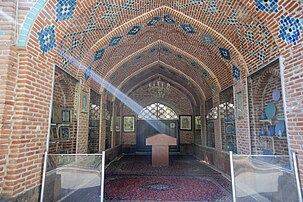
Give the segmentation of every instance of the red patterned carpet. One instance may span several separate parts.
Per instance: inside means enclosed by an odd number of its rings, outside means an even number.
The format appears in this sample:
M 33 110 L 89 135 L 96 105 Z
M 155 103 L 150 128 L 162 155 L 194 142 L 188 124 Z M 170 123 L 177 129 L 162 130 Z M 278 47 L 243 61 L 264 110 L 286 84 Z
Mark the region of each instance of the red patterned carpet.
M 232 201 L 231 188 L 231 183 L 218 172 L 199 162 L 198 160 L 191 156 L 170 156 L 170 167 L 154 168 L 151 165 L 151 160 L 150 156 L 138 156 L 135 155 L 131 156 L 123 156 L 120 160 L 113 163 L 106 169 L 105 188 L 105 197 L 106 201 Z

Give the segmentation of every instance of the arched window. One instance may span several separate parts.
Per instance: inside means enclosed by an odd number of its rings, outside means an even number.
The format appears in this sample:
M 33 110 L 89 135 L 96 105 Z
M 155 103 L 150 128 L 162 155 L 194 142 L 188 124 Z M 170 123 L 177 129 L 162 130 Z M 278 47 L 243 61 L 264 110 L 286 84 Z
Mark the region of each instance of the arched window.
M 154 103 L 147 106 L 143 109 L 141 111 L 138 116 L 139 119 L 152 120 L 176 120 L 178 117 L 174 110 L 171 108 L 163 104 L 159 103 Z

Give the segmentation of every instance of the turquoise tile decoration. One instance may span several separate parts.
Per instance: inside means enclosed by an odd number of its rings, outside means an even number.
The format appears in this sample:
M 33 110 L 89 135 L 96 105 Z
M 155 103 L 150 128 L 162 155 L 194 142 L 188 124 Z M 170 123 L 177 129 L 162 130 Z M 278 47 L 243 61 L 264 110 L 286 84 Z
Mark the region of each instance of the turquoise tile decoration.
M 227 60 L 231 60 L 231 58 L 229 50 L 225 48 L 219 48 L 219 50 L 221 54 L 222 58 L 226 59 Z
M 142 26 L 137 25 L 135 26 L 134 26 L 129 30 L 127 34 L 133 36 L 135 36 L 142 28 Z
M 292 18 L 288 16 L 286 17 L 282 15 L 281 17 L 280 24 L 280 29 L 278 37 L 282 39 L 287 42 L 292 43 L 290 44 L 296 45 L 298 40 L 301 38 L 302 24 L 303 22 L 300 22 L 300 20 L 296 18 Z
M 165 14 L 163 20 L 164 18 L 164 22 L 166 22 L 168 24 L 176 24 L 177 23 L 169 14 Z
M 37 32 L 38 36 L 38 38 L 41 51 L 42 49 L 42 54 L 49 52 L 51 50 L 56 47 L 56 43 L 54 25 L 52 25 L 44 28 L 39 32 Z
M 86 68 L 84 74 L 85 81 L 86 81 L 90 78 L 92 71 L 92 67 L 90 66 Z
M 241 71 L 240 70 L 237 66 L 233 65 L 232 68 L 232 77 L 236 79 L 236 80 L 240 80 L 241 75 Z
M 246 31 L 244 32 L 246 37 L 245 39 L 249 41 L 254 42 L 255 41 L 254 38 L 254 32 L 250 31 Z
M 211 84 L 211 88 L 213 93 L 217 92 L 216 91 L 216 86 L 213 84 Z
M 194 28 L 189 24 L 181 24 L 180 27 L 188 34 L 195 34 L 196 32 Z
M 147 26 L 153 26 L 162 19 L 160 18 L 162 17 L 158 17 L 156 16 L 152 18 L 147 24 Z
M 208 44 L 210 44 L 214 45 L 215 44 L 213 38 L 209 35 L 205 34 L 201 34 L 201 36 L 203 43 Z
M 73 16 L 76 5 L 76 0 L 57 0 L 56 9 L 56 21 L 61 21 L 71 19 Z
M 96 51 L 94 58 L 94 61 L 100 60 L 102 58 L 105 51 L 105 48 L 103 48 L 101 49 Z
M 210 4 L 207 6 L 208 10 L 209 13 L 212 14 L 216 14 L 220 13 L 220 11 L 216 5 L 216 1 L 214 0 L 208 3 Z
M 114 37 L 113 37 L 109 43 L 109 46 L 114 46 L 118 45 L 119 41 L 124 37 L 120 36 L 116 36 Z
M 259 11 L 259 10 L 267 12 L 276 12 L 277 14 L 278 10 L 278 0 L 254 0 L 256 5 L 256 10 Z
M 208 78 L 209 76 L 207 71 L 203 71 L 203 73 L 202 73 L 204 77 L 204 78 Z
M 29 33 L 34 22 L 37 16 L 40 12 L 44 6 L 47 1 L 48 0 L 37 0 L 34 6 L 29 12 L 25 18 L 24 24 L 23 22 L 20 32 L 20 34 L 18 40 L 18 46 L 23 47 L 25 46 L 29 35 Z

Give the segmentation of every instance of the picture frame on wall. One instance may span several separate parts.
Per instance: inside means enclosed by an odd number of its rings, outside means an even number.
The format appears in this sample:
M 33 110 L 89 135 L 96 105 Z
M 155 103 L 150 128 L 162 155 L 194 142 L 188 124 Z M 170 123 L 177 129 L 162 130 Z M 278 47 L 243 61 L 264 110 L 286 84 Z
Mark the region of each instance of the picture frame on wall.
M 51 127 L 50 131 L 52 140 L 60 139 L 59 138 L 58 131 L 57 130 L 57 126 L 51 126 Z
M 52 109 L 52 113 L 51 122 L 54 123 L 61 123 L 62 119 L 61 109 L 57 106 L 53 106 Z
M 63 110 L 62 111 L 62 122 L 65 123 L 70 123 L 70 110 L 65 110 L 67 109 Z
M 243 95 L 242 91 L 241 91 L 237 93 L 237 116 L 240 120 L 243 116 Z
M 81 108 L 81 112 L 88 112 L 88 92 L 84 91 L 82 91 L 81 98 L 81 106 L 80 104 Z
M 120 132 L 121 122 L 121 118 L 122 117 L 118 116 L 116 118 L 115 129 L 116 127 L 116 132 Z
M 180 130 L 190 130 L 188 131 L 192 130 L 192 116 L 190 115 L 181 115 L 179 116 L 180 124 Z
M 202 116 L 199 115 L 195 116 L 195 130 L 201 130 L 201 117 Z
M 67 140 L 68 138 L 69 140 L 69 127 L 61 127 L 60 129 L 60 133 L 61 139 Z
M 134 123 L 135 121 L 135 117 L 133 116 L 124 116 L 123 119 L 123 128 L 124 130 L 122 131 L 127 132 L 133 132 L 135 131 L 135 127 Z

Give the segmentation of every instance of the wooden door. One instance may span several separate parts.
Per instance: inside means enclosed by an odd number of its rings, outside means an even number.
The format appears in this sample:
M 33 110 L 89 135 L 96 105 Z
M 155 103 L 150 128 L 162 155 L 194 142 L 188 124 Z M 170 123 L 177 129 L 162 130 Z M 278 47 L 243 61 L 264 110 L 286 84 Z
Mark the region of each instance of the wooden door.
M 156 120 L 138 120 L 137 125 L 137 134 L 136 132 L 137 139 L 136 137 L 137 142 L 136 147 L 137 145 L 137 152 L 151 152 L 151 146 L 146 146 L 146 138 L 158 133 L 162 133 L 176 138 L 177 140 L 177 146 L 170 146 L 170 151 L 179 151 L 179 144 L 177 120 L 164 120 L 160 121 Z

